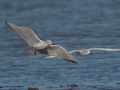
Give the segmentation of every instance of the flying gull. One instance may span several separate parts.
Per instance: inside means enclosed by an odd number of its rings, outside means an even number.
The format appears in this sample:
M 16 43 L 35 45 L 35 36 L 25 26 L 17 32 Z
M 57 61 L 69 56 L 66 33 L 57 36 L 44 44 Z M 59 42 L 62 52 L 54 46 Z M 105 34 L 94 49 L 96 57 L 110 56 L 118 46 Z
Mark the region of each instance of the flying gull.
M 69 51 L 69 53 L 76 53 L 81 56 L 85 56 L 93 53 L 90 52 L 93 50 L 98 50 L 111 51 L 120 51 L 120 49 L 118 48 L 91 48 L 87 49 L 82 49 Z M 55 56 L 45 56 L 45 58 L 55 58 Z
M 59 58 L 70 62 L 77 63 L 77 61 L 75 57 L 71 54 L 64 48 L 59 45 L 53 45 L 51 40 L 48 40 L 44 41 L 38 38 L 34 32 L 28 28 L 27 28 L 23 26 L 17 25 L 6 21 L 6 25 L 9 27 L 23 38 L 31 48 L 29 52 L 32 53 L 34 54 L 32 55 L 36 55 L 36 51 L 40 52 L 42 54 L 48 54 L 50 56 L 54 56 Z

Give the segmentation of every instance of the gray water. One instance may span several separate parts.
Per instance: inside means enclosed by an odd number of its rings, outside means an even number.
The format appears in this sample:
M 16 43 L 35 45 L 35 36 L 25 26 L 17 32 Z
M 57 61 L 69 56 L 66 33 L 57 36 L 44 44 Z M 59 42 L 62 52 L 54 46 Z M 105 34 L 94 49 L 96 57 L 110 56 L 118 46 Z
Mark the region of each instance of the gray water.
M 64 47 L 68 50 L 96 47 L 113 48 L 120 48 L 120 0 L 28 0 L 0 0 L 0 86 L 9 87 L 20 86 L 27 90 L 28 87 L 36 87 L 43 90 L 120 90 L 120 52 L 93 51 L 91 52 L 94 54 L 83 57 L 76 54 L 72 54 L 78 59 L 79 63 L 78 64 L 74 64 L 57 58 L 53 59 L 46 59 L 40 54 L 38 52 L 36 57 L 28 53 L 30 48 L 24 40 L 18 35 L 5 25 L 5 21 L 8 21 L 17 24 L 25 26 L 33 30 L 41 40 L 52 40 L 53 43 L 60 45 Z M 68 86 L 74 84 L 78 85 L 78 87 L 70 87 Z M 58 86 L 63 85 L 63 88 Z M 46 88 L 50 86 L 52 88 Z

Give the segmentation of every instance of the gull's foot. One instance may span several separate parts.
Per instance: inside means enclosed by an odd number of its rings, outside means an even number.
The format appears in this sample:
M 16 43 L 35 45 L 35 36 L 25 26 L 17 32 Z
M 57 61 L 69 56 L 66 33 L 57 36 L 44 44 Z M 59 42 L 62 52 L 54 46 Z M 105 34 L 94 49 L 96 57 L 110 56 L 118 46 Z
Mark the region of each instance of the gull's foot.
M 33 53 L 33 50 L 31 49 L 30 48 L 29 53 Z
M 36 56 L 36 52 L 37 51 L 33 52 L 33 55 Z

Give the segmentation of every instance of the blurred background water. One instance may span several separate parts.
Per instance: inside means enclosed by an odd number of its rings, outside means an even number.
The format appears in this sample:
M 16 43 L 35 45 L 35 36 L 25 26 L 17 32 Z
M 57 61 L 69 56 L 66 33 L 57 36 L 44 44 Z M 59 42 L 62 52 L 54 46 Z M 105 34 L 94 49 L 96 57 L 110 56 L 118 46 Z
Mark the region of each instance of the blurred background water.
M 74 56 L 78 59 L 79 63 L 77 64 L 70 63 L 56 58 L 54 59 L 44 59 L 42 55 L 38 53 L 37 56 L 33 56 L 27 52 L 31 49 L 28 46 L 22 38 L 11 30 L 5 25 L 5 21 L 8 21 L 17 24 L 25 26 L 33 30 L 37 35 L 40 39 L 45 40 L 51 39 L 53 43 L 63 46 L 68 50 L 70 50 L 95 47 L 114 48 L 120 48 L 120 0 L 33 0 L 4 0 L 0 0 L 0 86 L 13 86 L 36 87 L 40 87 L 55 86 L 71 84 L 84 85 L 80 87 L 81 90 L 91 90 L 89 85 L 94 86 L 103 86 L 103 88 L 98 87 L 91 89 L 93 90 L 105 90 L 105 88 L 110 88 L 110 90 L 120 90 L 120 52 L 93 51 L 93 54 L 84 57 L 74 54 Z M 80 90 L 77 87 L 75 90 Z

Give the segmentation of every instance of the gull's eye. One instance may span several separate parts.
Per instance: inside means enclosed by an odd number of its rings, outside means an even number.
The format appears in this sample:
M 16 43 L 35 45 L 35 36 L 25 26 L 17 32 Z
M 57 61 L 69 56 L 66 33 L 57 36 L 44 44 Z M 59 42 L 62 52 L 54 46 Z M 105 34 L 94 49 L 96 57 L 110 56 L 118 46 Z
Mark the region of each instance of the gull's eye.
M 51 44 L 53 43 L 49 40 L 47 40 L 48 45 L 49 44 Z
M 90 51 L 85 51 L 85 53 L 88 53 Z
M 46 42 L 50 44 L 50 41 L 49 40 Z

